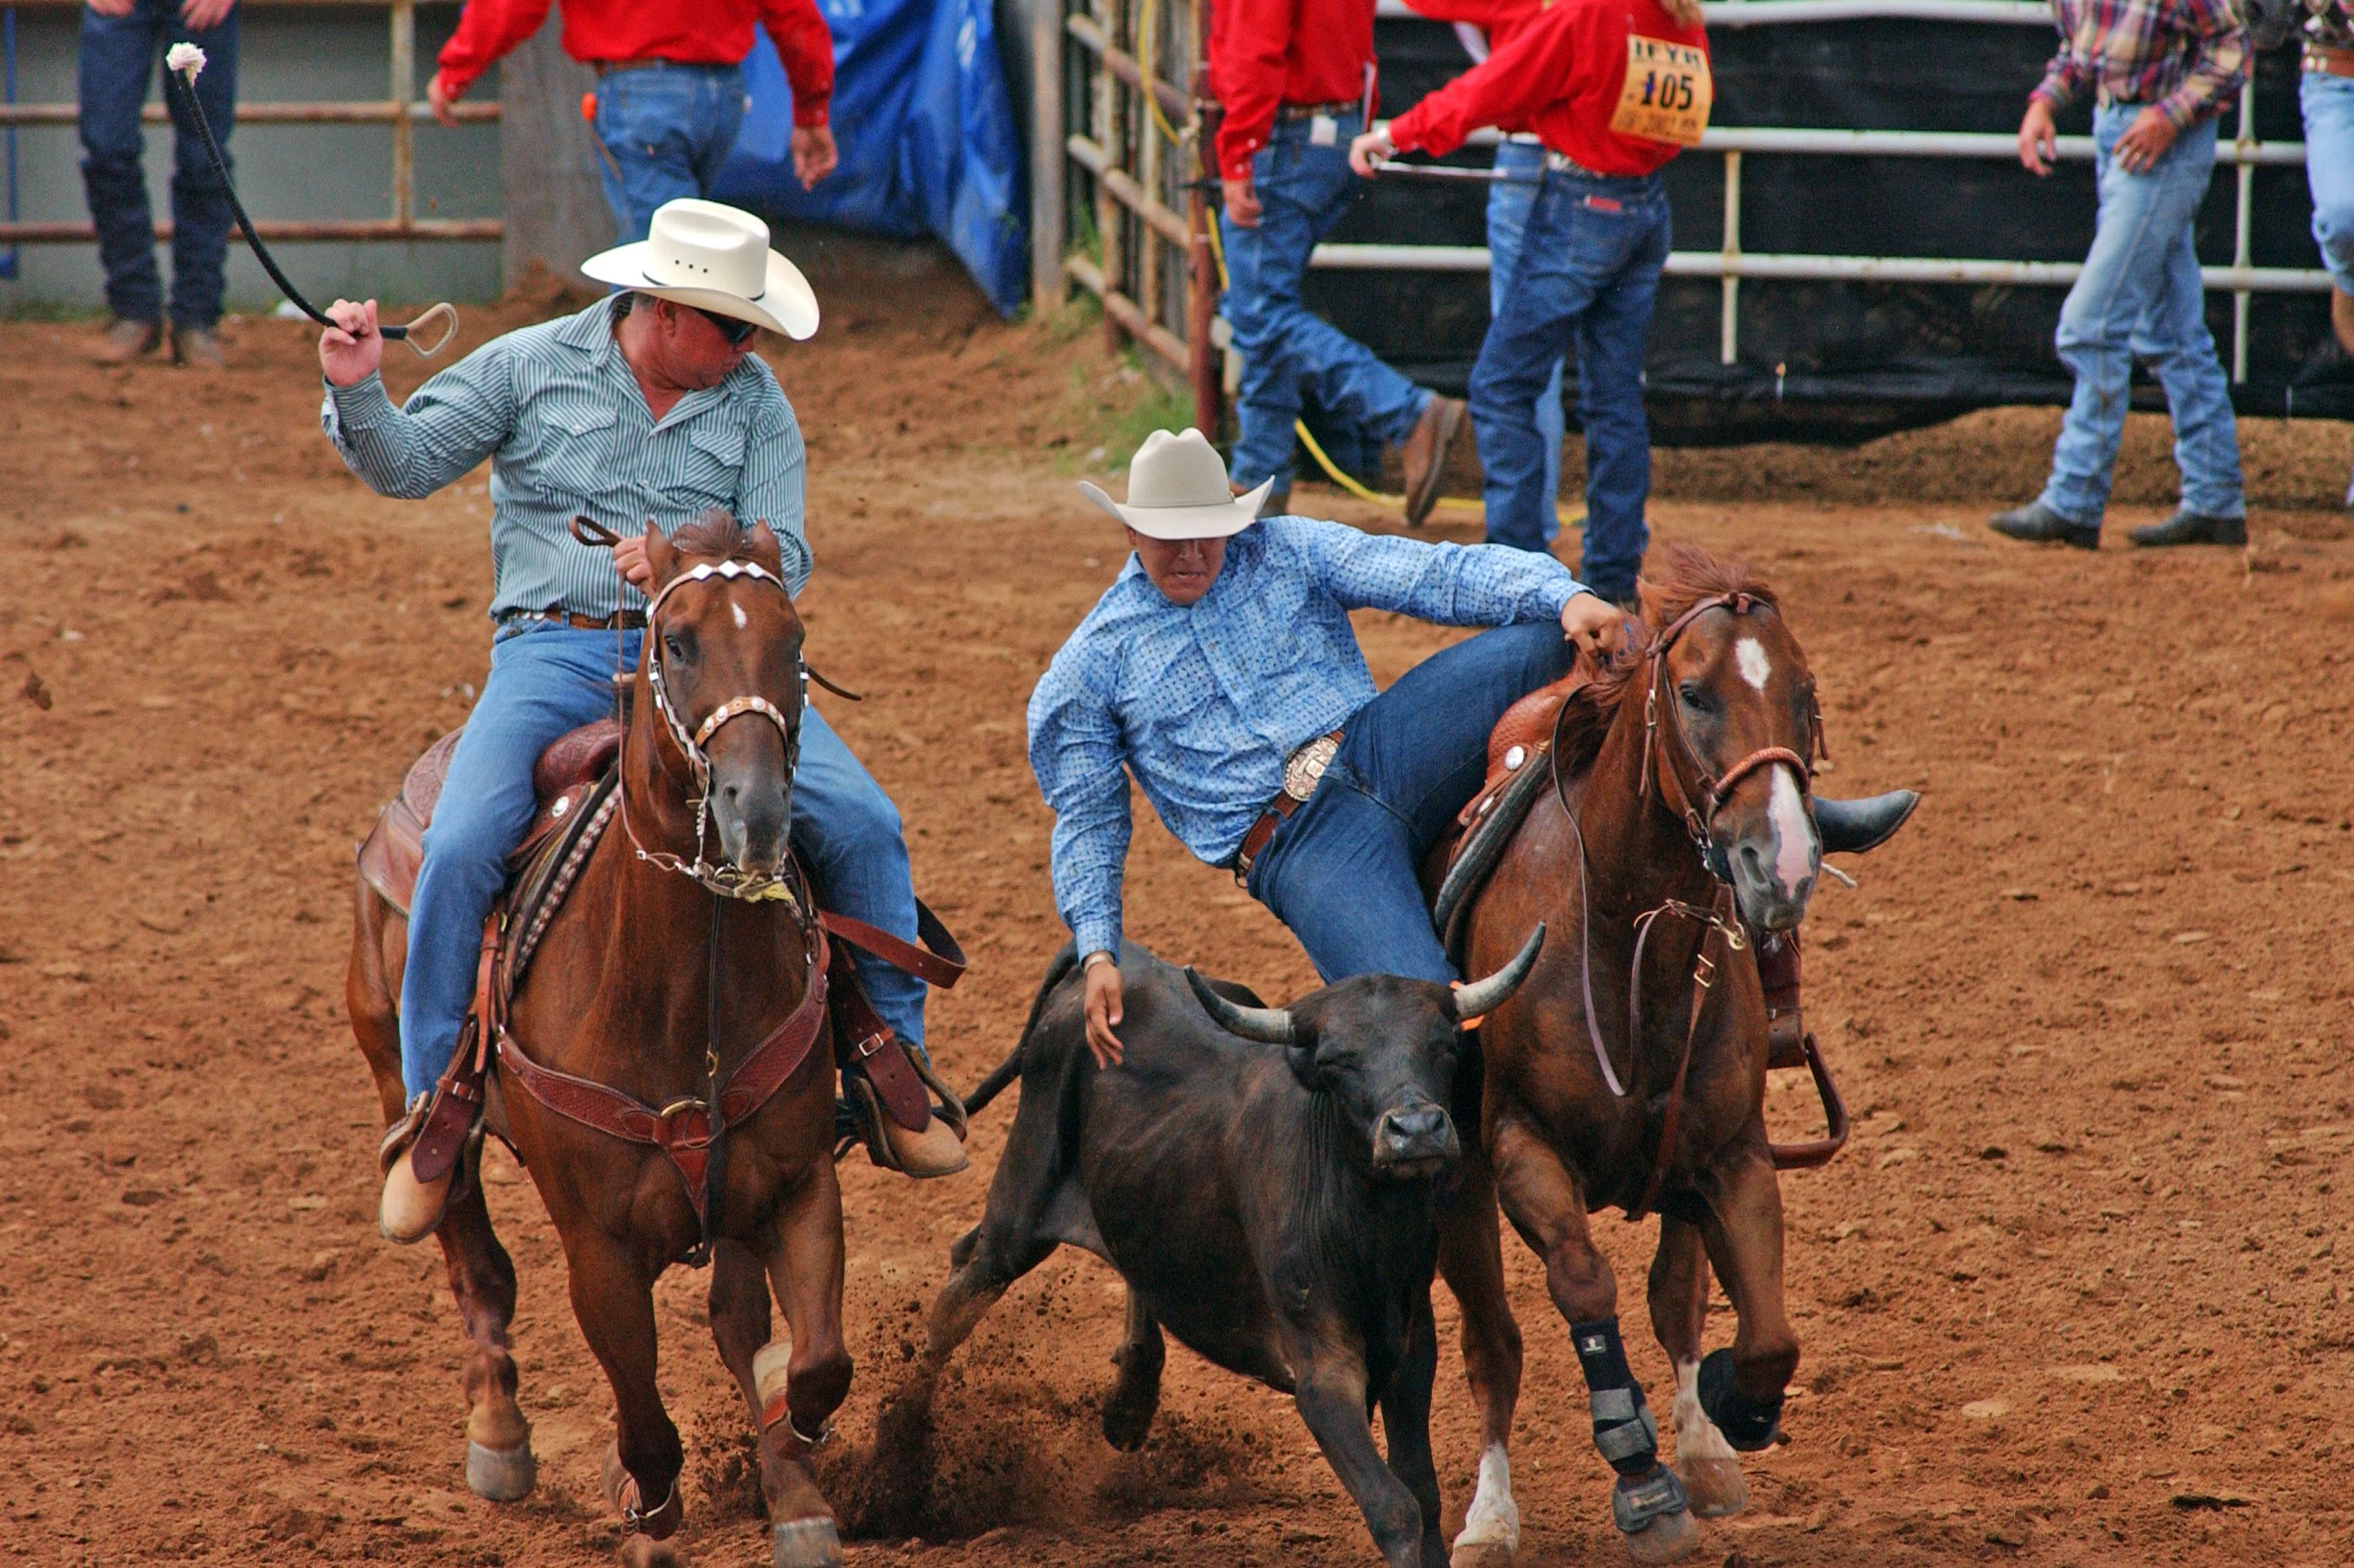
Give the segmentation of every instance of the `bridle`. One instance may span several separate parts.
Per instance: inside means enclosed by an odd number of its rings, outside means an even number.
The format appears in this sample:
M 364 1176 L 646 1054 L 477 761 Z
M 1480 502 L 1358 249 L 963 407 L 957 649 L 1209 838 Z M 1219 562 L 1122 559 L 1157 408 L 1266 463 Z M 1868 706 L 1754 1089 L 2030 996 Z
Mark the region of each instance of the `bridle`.
M 1812 762 L 1787 747 L 1760 747 L 1714 776 L 1678 718 L 1661 716 L 1668 652 L 1700 616 L 1720 609 L 1738 618 L 1773 606 L 1752 593 L 1735 592 L 1705 598 L 1688 608 L 1664 629 L 1646 652 L 1644 735 L 1638 800 L 1649 800 L 1656 774 L 1662 803 L 1682 820 L 1712 885 L 1707 906 L 1671 898 L 1637 916 L 1628 984 L 1628 1037 L 1640 1065 L 1643 959 L 1649 938 L 1663 915 L 1691 920 L 1702 927 L 1693 963 L 1690 1015 L 1678 1066 L 1667 1091 L 1654 1160 L 1642 1196 L 1628 1215 L 1633 1221 L 1651 1211 L 1663 1190 L 1675 1143 L 1687 1076 L 1702 1016 L 1719 966 L 1710 954 L 1711 938 L 1722 938 L 1728 953 L 1740 953 L 1749 945 L 1724 863 L 1711 837 L 1710 827 L 1733 789 L 1751 774 L 1776 764 L 1792 767 L 1803 795 L 1811 790 Z M 1628 1096 L 1597 1026 L 1592 984 L 1591 921 L 1586 851 L 1575 805 L 1571 801 L 1562 772 L 1562 725 L 1569 707 L 1565 703 L 1556 715 L 1550 749 L 1553 787 L 1570 826 L 1577 854 L 1581 923 L 1581 988 L 1585 1026 L 1601 1075 L 1615 1099 Z M 1810 703 L 1808 751 L 1827 757 L 1819 702 Z M 1702 783 L 1687 785 L 1685 768 Z
M 799 764 L 800 727 L 771 702 L 757 694 L 738 694 L 718 705 L 690 731 L 671 698 L 660 618 L 672 595 L 685 584 L 748 579 L 770 584 L 790 601 L 790 592 L 776 575 L 755 562 L 733 559 L 717 563 L 703 562 L 673 577 L 649 600 L 645 623 L 647 683 L 655 710 L 695 779 L 695 793 L 689 802 L 695 812 L 695 853 L 692 862 L 668 851 L 645 849 L 629 821 L 626 787 L 621 792 L 620 818 L 635 855 L 642 862 L 688 876 L 719 896 L 753 902 L 776 899 L 797 905 L 787 860 L 778 873 L 757 876 L 727 863 L 712 861 L 707 853 L 712 768 L 705 747 L 723 726 L 749 713 L 774 724 L 785 746 L 788 789 Z M 806 662 L 796 658 L 801 704 L 806 705 L 810 673 Z M 629 731 L 624 725 L 621 746 L 626 749 Z

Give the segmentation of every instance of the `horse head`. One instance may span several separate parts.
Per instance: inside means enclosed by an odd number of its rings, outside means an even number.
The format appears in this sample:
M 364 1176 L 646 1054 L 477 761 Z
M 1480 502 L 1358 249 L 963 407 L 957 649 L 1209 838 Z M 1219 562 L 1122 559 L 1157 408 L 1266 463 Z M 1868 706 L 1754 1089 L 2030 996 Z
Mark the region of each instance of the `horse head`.
M 782 579 L 779 541 L 764 524 L 744 524 L 715 508 L 666 538 L 657 528 L 647 535 L 646 553 L 652 577 L 641 675 L 675 747 L 717 837 L 722 872 L 758 883 L 775 877 L 786 863 L 803 705 L 802 623 Z M 697 816 L 697 861 L 701 863 L 702 820 Z
M 1732 886 L 1744 921 L 1761 931 L 1785 931 L 1800 924 L 1821 866 L 1822 845 L 1807 800 L 1821 731 L 1814 677 L 1770 588 L 1738 562 L 1719 562 L 1696 547 L 1679 544 L 1663 550 L 1660 574 L 1638 588 L 1650 640 L 1645 663 L 1646 782 L 1685 822 L 1716 875 Z

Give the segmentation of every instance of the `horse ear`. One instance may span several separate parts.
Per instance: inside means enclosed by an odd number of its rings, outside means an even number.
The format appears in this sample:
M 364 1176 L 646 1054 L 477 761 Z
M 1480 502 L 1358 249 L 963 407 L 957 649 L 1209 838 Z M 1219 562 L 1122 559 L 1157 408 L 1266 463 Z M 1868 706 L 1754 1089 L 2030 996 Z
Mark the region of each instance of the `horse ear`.
M 649 518 L 644 537 L 646 556 L 654 586 L 659 588 L 676 575 L 679 566 L 678 553 L 666 535 Z
M 781 575 L 781 550 L 779 542 L 766 519 L 758 519 L 743 530 L 748 554 L 756 563 L 773 574 Z

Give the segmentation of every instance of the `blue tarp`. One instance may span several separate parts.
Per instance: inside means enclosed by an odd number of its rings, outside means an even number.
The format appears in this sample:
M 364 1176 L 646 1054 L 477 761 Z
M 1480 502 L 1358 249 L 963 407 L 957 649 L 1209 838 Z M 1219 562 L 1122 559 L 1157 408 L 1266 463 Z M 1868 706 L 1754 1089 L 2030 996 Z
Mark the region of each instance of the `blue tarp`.
M 802 191 L 790 163 L 790 93 L 773 46 L 762 33 L 746 66 L 750 104 L 739 139 L 713 194 L 778 220 L 822 222 L 906 238 L 933 233 L 951 247 L 1000 312 L 1011 314 L 1026 291 L 1027 264 L 1021 142 L 1004 82 L 990 0 L 820 0 L 834 38 L 836 76 L 831 119 L 842 157 L 838 170 L 811 191 Z

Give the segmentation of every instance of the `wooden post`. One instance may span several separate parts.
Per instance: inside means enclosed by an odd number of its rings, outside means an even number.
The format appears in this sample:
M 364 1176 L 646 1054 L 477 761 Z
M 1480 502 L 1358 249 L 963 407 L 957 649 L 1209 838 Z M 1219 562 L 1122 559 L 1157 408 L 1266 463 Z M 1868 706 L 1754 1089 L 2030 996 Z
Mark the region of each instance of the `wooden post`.
M 1223 419 L 1222 358 L 1211 337 L 1219 287 L 1208 226 L 1215 220 L 1205 183 L 1218 175 L 1214 143 L 1220 111 L 1209 90 L 1206 54 L 1209 33 L 1208 0 L 1191 0 L 1191 37 L 1182 41 L 1193 63 L 1192 94 L 1194 105 L 1191 134 L 1196 154 L 1194 180 L 1188 189 L 1187 211 L 1190 235 L 1186 341 L 1190 350 L 1195 426 L 1214 443 L 1219 439 Z
M 501 168 L 505 221 L 502 260 L 505 288 L 518 287 L 535 261 L 578 287 L 599 288 L 578 270 L 580 261 L 614 243 L 619 228 L 599 181 L 600 149 L 581 111 L 583 96 L 597 86 L 593 70 L 565 57 L 560 47 L 561 19 L 552 12 L 537 34 L 507 56 L 501 65 Z
M 1120 97 L 1120 82 L 1106 63 L 1098 60 L 1096 82 L 1096 126 L 1097 144 L 1104 149 L 1108 168 L 1127 169 L 1130 143 L 1126 130 L 1127 110 Z M 1097 182 L 1097 208 L 1105 293 L 1128 292 L 1131 287 L 1126 263 L 1125 213 L 1100 177 Z M 1099 16 L 1107 41 L 1114 48 L 1129 48 L 1125 0 L 1100 0 Z M 1106 310 L 1103 322 L 1106 350 L 1116 355 L 1125 346 L 1126 337 L 1114 312 Z
M 1063 261 L 1067 247 L 1067 203 L 1066 140 L 1065 0 L 1030 0 L 1028 35 L 1032 60 L 1031 229 L 1032 288 L 1035 309 L 1044 312 L 1063 302 L 1066 288 Z

